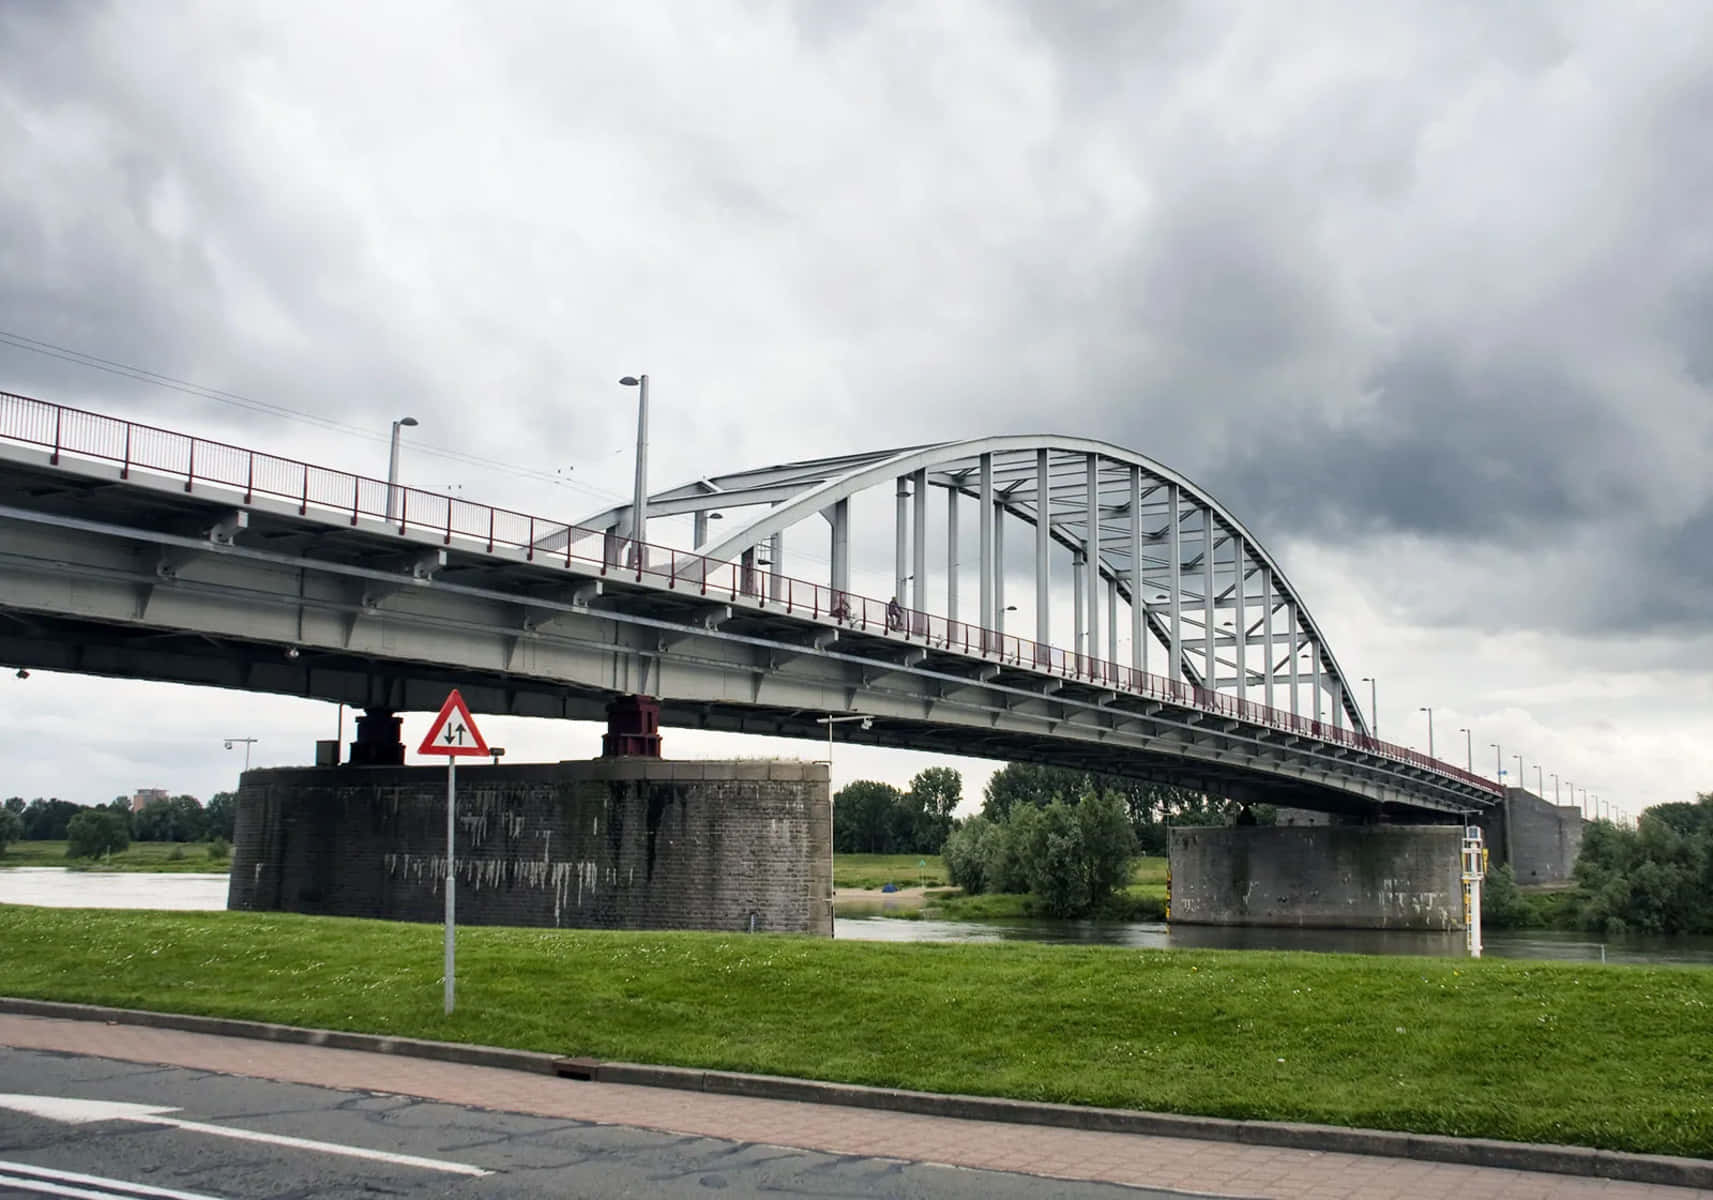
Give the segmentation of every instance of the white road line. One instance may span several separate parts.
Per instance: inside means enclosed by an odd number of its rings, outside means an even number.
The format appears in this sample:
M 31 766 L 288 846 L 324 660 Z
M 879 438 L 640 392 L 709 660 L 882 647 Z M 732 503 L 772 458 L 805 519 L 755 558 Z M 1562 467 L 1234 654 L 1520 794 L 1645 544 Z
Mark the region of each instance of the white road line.
M 82 1174 L 18 1162 L 0 1160 L 0 1176 L 28 1176 L 64 1184 L 85 1184 L 119 1190 L 133 1197 L 158 1197 L 164 1200 L 215 1200 L 204 1195 L 120 1180 Z M 6 1180 L 16 1186 L 22 1186 L 15 1180 Z M 106 1193 L 110 1200 L 112 1193 Z
M 128 1121 L 174 1127 L 197 1133 L 430 1170 L 479 1177 L 492 1172 L 467 1164 L 250 1130 L 241 1128 L 188 1121 L 166 1115 L 181 1110 L 129 1103 L 21 1094 L 0 1094 L 0 1108 L 72 1124 L 87 1124 L 105 1121 Z M 174 1193 L 157 1193 L 166 1199 Z
M 148 1123 L 158 1123 L 190 1131 L 239 1140 L 257 1142 L 318 1152 L 470 1176 L 487 1176 L 491 1171 L 467 1164 L 249 1130 L 233 1127 L 199 1123 L 161 1116 L 143 1118 Z
M 0 1172 L 0 1186 L 39 1194 L 72 1198 L 76 1200 L 123 1200 L 136 1194 L 130 1191 L 98 1190 L 21 1176 L 13 1176 Z M 221 1200 L 216 1197 L 180 1192 L 168 1192 L 164 1195 L 192 1200 Z M 82 1177 L 96 1184 L 110 1183 L 122 1187 L 129 1186 L 120 1181 L 101 1180 L 96 1177 Z

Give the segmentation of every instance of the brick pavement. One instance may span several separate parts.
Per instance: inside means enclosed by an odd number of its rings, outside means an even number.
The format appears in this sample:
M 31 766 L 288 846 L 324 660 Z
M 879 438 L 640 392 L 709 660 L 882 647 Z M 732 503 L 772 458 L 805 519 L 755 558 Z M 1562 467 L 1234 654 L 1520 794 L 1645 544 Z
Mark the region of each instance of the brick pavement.
M 356 1051 L 275 1043 L 114 1024 L 0 1015 L 0 1045 L 77 1053 L 350 1090 L 392 1093 L 468 1106 L 806 1149 L 1206 1193 L 1287 1200 L 1488 1200 L 1579 1200 L 1588 1196 L 1616 1200 L 1713 1200 L 1713 1192 L 1519 1171 L 1184 1139 L 1066 1130 L 612 1084 L 581 1083 L 533 1074 Z

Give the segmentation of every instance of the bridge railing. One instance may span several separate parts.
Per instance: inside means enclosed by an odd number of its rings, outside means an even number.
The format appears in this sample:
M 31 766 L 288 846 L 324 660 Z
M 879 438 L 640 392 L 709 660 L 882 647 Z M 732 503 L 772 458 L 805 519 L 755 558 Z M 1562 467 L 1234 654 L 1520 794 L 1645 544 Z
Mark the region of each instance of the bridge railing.
M 915 645 L 1043 673 L 1344 746 L 1454 778 L 1497 795 L 1500 786 L 1476 774 L 1359 732 L 1188 683 L 991 629 L 768 571 L 751 560 L 725 561 L 670 547 L 637 543 L 610 530 L 595 530 L 361 476 L 100 414 L 0 391 L 0 438 L 48 449 L 55 465 L 66 455 L 117 464 L 122 479 L 136 472 L 182 484 L 187 493 L 212 485 L 248 503 L 259 495 L 294 504 L 300 515 L 386 523 L 398 531 L 483 550 L 520 551 L 525 560 L 550 563 L 802 617 Z

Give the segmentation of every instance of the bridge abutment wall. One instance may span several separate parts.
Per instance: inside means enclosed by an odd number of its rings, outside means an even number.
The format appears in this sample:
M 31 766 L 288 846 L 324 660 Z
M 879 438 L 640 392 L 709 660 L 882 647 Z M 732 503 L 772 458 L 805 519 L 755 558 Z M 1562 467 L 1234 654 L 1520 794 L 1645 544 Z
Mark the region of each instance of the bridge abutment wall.
M 1450 930 L 1463 928 L 1459 870 L 1460 826 L 1312 826 L 1175 827 L 1170 834 L 1171 922 L 1190 924 L 1417 930 Z
M 1509 862 L 1518 884 L 1563 883 L 1571 878 L 1580 849 L 1586 823 L 1577 805 L 1558 806 L 1521 788 L 1507 788 L 1505 801 L 1476 818 L 1483 831 L 1493 867 Z
M 456 906 L 462 924 L 832 933 L 831 813 L 825 764 L 605 759 L 554 764 L 460 766 L 457 775 Z M 443 919 L 446 777 L 444 767 L 343 766 L 254 770 L 243 774 L 240 789 L 228 907 L 431 922 Z

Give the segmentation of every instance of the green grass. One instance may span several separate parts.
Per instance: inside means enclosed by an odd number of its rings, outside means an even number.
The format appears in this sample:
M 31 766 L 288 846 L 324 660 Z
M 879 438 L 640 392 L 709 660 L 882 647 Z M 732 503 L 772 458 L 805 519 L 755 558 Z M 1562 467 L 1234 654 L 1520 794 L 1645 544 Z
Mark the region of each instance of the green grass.
M 459 1009 L 451 1019 L 440 1014 L 438 927 L 272 914 L 119 912 L 0 908 L 0 993 L 503 1045 L 560 1053 L 1020 1098 L 1713 1156 L 1713 972 L 1705 969 L 1218 951 L 1148 951 L 1080 946 L 855 943 L 796 937 L 471 928 L 460 933 Z
M 134 872 L 181 872 L 226 873 L 231 865 L 229 856 L 211 860 L 208 843 L 133 842 L 127 850 L 103 860 L 73 859 L 67 857 L 67 841 L 27 841 L 10 843 L 0 855 L 0 868 L 19 867 L 60 867 L 75 870 Z M 175 850 L 180 854 L 178 859 L 171 858 Z
M 834 859 L 834 885 L 838 888 L 879 889 L 889 882 L 899 887 L 944 886 L 949 880 L 941 857 L 937 855 L 899 854 L 835 854 Z M 918 861 L 925 861 L 926 867 L 918 867 Z

